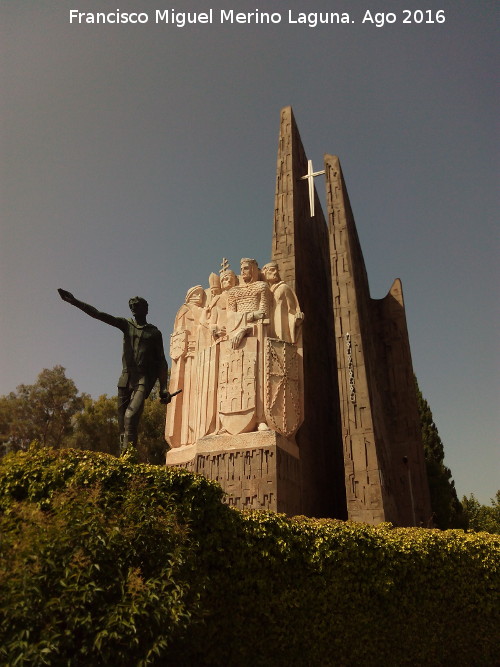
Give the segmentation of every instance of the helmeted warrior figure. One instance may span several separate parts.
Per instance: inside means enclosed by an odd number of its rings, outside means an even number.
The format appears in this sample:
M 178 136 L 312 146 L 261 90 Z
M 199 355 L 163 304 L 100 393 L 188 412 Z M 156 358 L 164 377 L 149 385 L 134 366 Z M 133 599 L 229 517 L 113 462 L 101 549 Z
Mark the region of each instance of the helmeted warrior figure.
M 238 348 L 244 338 L 250 331 L 248 324 L 269 319 L 271 312 L 271 294 L 267 283 L 259 279 L 259 271 L 256 259 L 242 258 L 240 264 L 241 270 L 242 284 L 236 286 L 229 290 L 227 303 L 228 317 L 228 331 L 233 349 Z

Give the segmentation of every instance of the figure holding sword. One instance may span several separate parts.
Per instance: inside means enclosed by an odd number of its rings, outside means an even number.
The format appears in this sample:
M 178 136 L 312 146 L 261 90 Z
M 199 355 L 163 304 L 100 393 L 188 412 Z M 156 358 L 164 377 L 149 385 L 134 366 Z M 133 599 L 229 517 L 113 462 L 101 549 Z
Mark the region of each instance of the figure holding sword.
M 94 307 L 76 299 L 69 291 L 57 289 L 62 299 L 94 318 L 121 330 L 123 334 L 122 372 L 118 382 L 118 419 L 120 434 L 120 454 L 124 453 L 128 445 L 137 446 L 138 425 L 144 408 L 144 403 L 158 379 L 160 387 L 160 402 L 167 405 L 180 390 L 171 395 L 167 389 L 168 365 L 165 357 L 161 332 L 153 325 L 147 322 L 148 304 L 146 300 L 137 296 L 128 301 L 133 317 L 129 319 L 114 316 L 99 311 Z

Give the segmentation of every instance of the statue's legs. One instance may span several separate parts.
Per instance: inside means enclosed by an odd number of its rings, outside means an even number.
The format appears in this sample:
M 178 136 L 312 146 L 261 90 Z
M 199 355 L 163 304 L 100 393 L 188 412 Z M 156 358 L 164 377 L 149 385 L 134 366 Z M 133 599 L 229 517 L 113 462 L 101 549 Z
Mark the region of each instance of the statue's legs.
M 125 450 L 124 442 L 125 420 L 125 413 L 127 408 L 130 401 L 131 394 L 131 390 L 127 387 L 128 388 L 119 387 L 118 390 L 118 399 L 117 397 L 118 413 L 119 437 L 120 441 L 119 452 L 119 457 L 123 454 Z
M 145 398 L 145 388 L 142 384 L 134 388 L 128 387 L 118 389 L 118 418 L 120 434 L 120 456 L 124 453 L 130 442 L 135 447 L 137 446 L 138 428 L 139 422 L 144 408 Z

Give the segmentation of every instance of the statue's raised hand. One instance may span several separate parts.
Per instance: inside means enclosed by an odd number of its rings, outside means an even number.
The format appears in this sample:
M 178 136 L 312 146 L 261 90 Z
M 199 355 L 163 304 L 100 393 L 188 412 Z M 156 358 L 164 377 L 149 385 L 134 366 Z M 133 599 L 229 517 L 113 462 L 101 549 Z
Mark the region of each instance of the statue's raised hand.
M 69 303 L 73 303 L 75 300 L 74 296 L 68 291 L 67 291 L 60 288 L 57 291 L 63 300 Z

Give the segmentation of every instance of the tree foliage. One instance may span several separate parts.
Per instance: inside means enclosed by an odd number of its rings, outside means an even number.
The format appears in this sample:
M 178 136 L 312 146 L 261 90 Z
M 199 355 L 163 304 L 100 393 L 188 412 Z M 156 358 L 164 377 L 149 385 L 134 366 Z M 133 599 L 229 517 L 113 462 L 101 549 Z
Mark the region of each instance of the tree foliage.
M 196 565 L 186 518 L 193 513 L 208 521 L 214 504 L 219 506 L 222 493 L 218 486 L 204 479 L 194 479 L 185 472 L 130 464 L 126 457 L 119 459 L 102 454 L 39 447 L 6 457 L 0 462 L 0 662 L 4 665 L 150 665 L 189 624 L 192 614 L 198 610 L 198 591 L 191 584 Z
M 119 455 L 119 431 L 117 413 L 117 398 L 110 398 L 105 394 L 94 400 L 90 397 L 85 397 L 83 409 L 74 416 L 73 423 L 73 432 L 66 439 L 65 446 L 71 447 L 82 450 L 98 451 L 115 455 Z
M 415 379 L 417 394 L 417 400 L 420 417 L 421 429 L 431 501 L 431 507 L 434 514 L 434 519 L 437 526 L 442 529 L 455 528 L 463 528 L 467 526 L 462 507 L 458 498 L 450 469 L 444 463 L 444 447 L 428 403 L 423 396 Z
M 476 531 L 483 531 L 495 534 L 500 534 L 500 489 L 496 494 L 495 498 L 491 499 L 491 506 L 481 504 L 471 492 L 469 497 L 464 496 L 462 499 L 462 505 L 469 529 Z
M 32 442 L 36 441 L 42 446 L 46 446 L 104 452 L 117 456 L 119 452 L 119 434 L 117 410 L 117 397 L 109 397 L 105 394 L 94 400 L 87 394 L 79 394 L 74 382 L 65 376 L 65 370 L 61 365 L 50 369 L 44 369 L 32 385 L 20 385 L 15 392 L 0 397 L 0 456 L 9 452 L 26 451 Z M 164 438 L 165 416 L 165 406 L 159 402 L 159 393 L 157 385 L 146 402 L 140 425 L 138 448 L 138 458 L 141 462 L 161 465 L 165 463 L 166 444 Z
M 142 462 L 157 465 L 164 465 L 166 453 L 168 447 L 165 441 L 165 424 L 166 412 L 165 405 L 161 404 L 159 400 L 159 386 L 157 384 L 146 401 L 143 414 L 141 418 L 138 445 L 139 460 Z
M 65 376 L 65 369 L 61 366 L 56 366 L 52 369 L 44 369 L 39 375 L 35 384 L 18 386 L 16 391 L 0 398 L 0 435 L 4 451 L 26 450 L 34 439 L 44 446 L 63 447 L 66 438 L 73 432 L 72 420 L 74 415 L 82 409 L 86 395 L 79 395 L 74 382 Z

